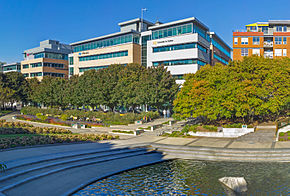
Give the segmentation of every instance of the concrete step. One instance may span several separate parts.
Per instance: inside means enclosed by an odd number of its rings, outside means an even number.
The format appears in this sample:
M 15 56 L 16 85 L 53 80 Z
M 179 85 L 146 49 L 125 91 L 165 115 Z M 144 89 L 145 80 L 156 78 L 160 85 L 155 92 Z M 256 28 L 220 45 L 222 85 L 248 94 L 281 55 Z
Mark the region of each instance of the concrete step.
M 102 163 L 118 159 L 146 154 L 151 153 L 143 149 L 137 149 L 129 151 L 113 154 L 115 155 L 100 156 L 93 158 L 70 162 L 69 161 L 65 162 L 62 164 L 58 163 L 55 165 L 50 165 L 43 167 L 30 170 L 24 171 L 22 173 L 15 176 L 10 176 L 9 175 L 7 179 L 3 179 L 0 183 L 0 192 L 4 192 L 5 191 L 26 183 L 33 181 L 46 176 L 61 172 L 66 172 L 66 170 L 69 170 L 73 168 L 85 166 L 93 164 Z
M 14 170 L 19 167 L 23 167 L 26 166 L 31 167 L 31 165 L 36 164 L 34 165 L 53 162 L 57 160 L 62 160 L 69 159 L 69 158 L 82 156 L 95 154 L 99 153 L 108 152 L 119 151 L 123 149 L 128 149 L 127 145 L 126 147 L 118 146 L 119 147 L 107 148 L 101 148 L 95 149 L 97 148 L 92 148 L 84 150 L 77 150 L 64 152 L 58 153 L 44 154 L 40 156 L 34 156 L 21 159 L 17 159 L 5 162 L 7 166 L 6 173 L 10 171 L 10 170 Z M 0 173 L 0 176 L 5 174 L 4 173 Z M 137 147 L 141 147 L 143 146 L 139 146 Z
M 116 155 L 129 153 L 136 152 L 145 151 L 145 149 L 141 148 L 137 148 L 139 149 L 125 149 L 113 150 L 109 150 L 102 152 L 98 152 L 93 154 L 85 155 L 79 155 L 72 157 L 67 157 L 55 160 L 48 161 L 44 162 L 43 161 L 26 165 L 21 166 L 5 171 L 0 178 L 0 188 L 3 184 L 8 183 L 9 183 L 9 179 L 14 178 L 11 180 L 15 181 L 15 178 L 23 178 L 23 176 L 28 175 L 32 175 L 35 173 L 45 172 L 51 170 L 60 166 L 71 164 L 78 162 L 78 163 L 105 157 Z
M 249 161 L 269 161 L 286 162 L 290 162 L 290 149 L 262 149 L 264 150 L 256 149 L 258 150 L 252 149 L 230 149 L 214 148 L 194 147 L 182 146 L 184 147 L 179 147 L 167 145 L 168 146 L 162 145 L 152 145 L 152 149 L 162 152 L 167 156 L 171 157 L 188 159 L 205 160 L 214 160 Z
M 44 196 L 59 195 L 69 195 L 74 192 L 83 187 L 97 180 L 116 173 L 119 172 L 149 164 L 155 163 L 163 161 L 161 153 L 151 152 L 145 153 L 133 153 L 129 156 L 121 156 L 113 158 L 107 158 L 101 161 L 79 165 L 65 170 L 62 170 L 38 177 L 16 185 L 15 186 L 7 187 L 2 192 L 8 195 L 19 195 L 20 192 L 22 196 L 30 195 L 28 196 L 40 195 Z

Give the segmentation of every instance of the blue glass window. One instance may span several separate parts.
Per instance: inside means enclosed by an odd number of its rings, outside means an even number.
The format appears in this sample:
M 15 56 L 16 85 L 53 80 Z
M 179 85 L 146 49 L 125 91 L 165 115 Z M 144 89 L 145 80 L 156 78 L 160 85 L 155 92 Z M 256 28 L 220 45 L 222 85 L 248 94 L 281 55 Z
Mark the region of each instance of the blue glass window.
M 95 70 L 104 69 L 102 68 L 106 68 L 109 66 L 95 66 L 91 67 L 79 68 L 79 72 L 83 72 L 94 69 Z
M 191 22 L 190 24 L 186 24 L 178 26 L 172 27 L 167 28 L 153 31 L 152 34 L 152 39 L 158 39 L 168 37 L 174 36 L 182 34 L 192 33 L 193 25 Z
M 114 58 L 119 57 L 128 56 L 128 51 L 121 51 L 119 52 L 110 53 L 95 55 L 89 56 L 79 57 L 79 61 L 84 61 L 97 60 L 101 59 Z
M 134 37 L 133 34 L 128 34 L 130 35 L 124 35 L 112 38 L 105 39 L 103 40 L 95 41 L 88 43 L 82 44 L 75 46 L 74 47 L 74 52 L 78 52 L 82 51 L 95 49 L 98 48 L 106 47 L 120 44 L 129 43 L 131 42 L 139 44 L 140 36 L 141 35 L 134 34 Z
M 179 60 L 165 61 L 153 62 L 153 66 L 155 67 L 163 65 L 164 66 L 169 66 L 184 65 L 195 64 L 202 65 L 202 66 L 206 64 L 205 62 L 195 59 L 187 59 L 183 60 Z

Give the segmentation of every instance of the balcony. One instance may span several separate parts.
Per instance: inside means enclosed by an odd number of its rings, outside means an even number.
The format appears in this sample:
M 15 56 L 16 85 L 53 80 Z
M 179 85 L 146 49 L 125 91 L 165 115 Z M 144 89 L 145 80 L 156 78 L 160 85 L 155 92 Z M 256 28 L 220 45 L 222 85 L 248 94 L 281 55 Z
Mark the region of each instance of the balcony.
M 273 56 L 273 52 L 265 52 L 264 55 L 265 58 L 271 58 L 272 60 Z
M 263 43 L 263 46 L 266 47 L 273 47 L 273 42 L 269 42 L 267 41 Z

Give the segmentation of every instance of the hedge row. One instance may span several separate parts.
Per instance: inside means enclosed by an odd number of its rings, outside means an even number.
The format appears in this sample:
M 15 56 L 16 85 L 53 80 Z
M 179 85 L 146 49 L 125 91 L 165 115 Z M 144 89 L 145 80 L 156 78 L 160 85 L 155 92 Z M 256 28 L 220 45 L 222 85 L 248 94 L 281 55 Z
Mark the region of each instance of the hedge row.
M 27 146 L 36 145 L 49 144 L 62 143 L 81 142 L 85 142 L 83 141 L 89 142 L 93 142 L 101 140 L 112 139 L 116 139 L 119 137 L 105 134 L 98 135 L 96 134 L 58 134 L 54 135 L 48 134 L 50 135 L 44 135 L 28 136 L 24 136 L 0 138 L 0 149 L 10 148 L 20 146 Z

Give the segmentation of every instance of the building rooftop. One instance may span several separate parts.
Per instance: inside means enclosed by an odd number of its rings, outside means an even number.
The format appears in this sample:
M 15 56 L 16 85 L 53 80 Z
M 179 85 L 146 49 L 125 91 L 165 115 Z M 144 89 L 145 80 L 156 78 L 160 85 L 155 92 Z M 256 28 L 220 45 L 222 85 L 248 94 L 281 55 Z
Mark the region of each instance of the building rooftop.
M 165 23 L 162 24 L 149 27 L 149 30 L 153 30 L 166 27 L 180 24 L 188 22 L 196 22 L 201 25 L 201 26 L 207 30 L 208 30 L 210 29 L 196 18 L 195 17 L 191 17 L 189 18 L 184 19 L 171 22 Z
M 269 24 L 273 24 L 276 25 L 277 24 L 290 25 L 290 20 L 269 20 Z
M 113 37 L 127 34 L 132 33 L 139 33 L 139 32 L 132 30 L 131 31 L 123 32 L 118 32 L 110 34 L 109 34 L 102 36 L 89 39 L 85 40 L 72 43 L 69 45 L 73 46 L 89 42 L 96 41 L 104 39 Z
M 66 54 L 70 53 L 72 51 L 72 47 L 69 45 L 60 43 L 59 41 L 53 40 L 44 40 L 46 41 L 41 41 L 39 46 L 31 49 L 25 50 L 24 53 L 29 54 L 35 54 L 43 52 L 61 53 Z
M 141 22 L 142 19 L 140 18 L 136 18 L 128 21 L 125 21 L 117 24 L 120 26 L 123 26 L 131 24 L 138 22 Z M 153 24 L 154 26 L 154 24 L 144 19 L 143 18 L 143 23 L 145 23 L 152 26 Z

